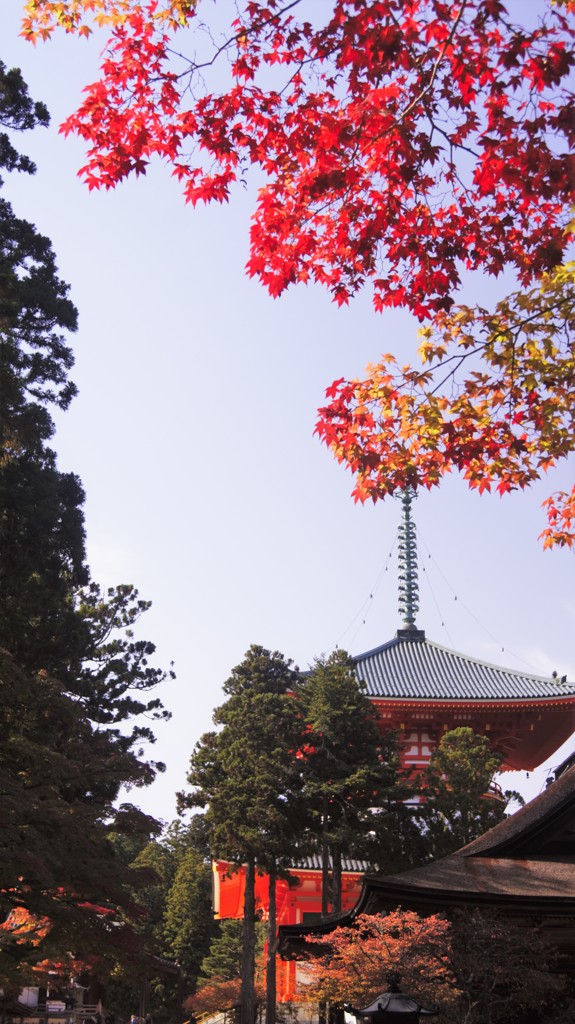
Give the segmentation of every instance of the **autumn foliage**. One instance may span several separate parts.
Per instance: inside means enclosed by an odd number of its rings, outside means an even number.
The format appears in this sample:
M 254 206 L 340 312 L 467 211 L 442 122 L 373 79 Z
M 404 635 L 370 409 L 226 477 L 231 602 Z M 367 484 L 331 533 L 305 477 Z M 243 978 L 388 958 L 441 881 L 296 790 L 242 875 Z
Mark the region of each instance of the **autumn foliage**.
M 32 39 L 49 34 L 58 23 L 68 31 L 87 32 L 90 18 L 112 25 L 100 80 L 88 87 L 82 107 L 65 122 L 64 131 L 77 133 L 89 143 L 88 161 L 81 172 L 91 187 L 112 187 L 132 172 L 142 173 L 155 155 L 167 160 L 182 181 L 187 201 L 224 201 L 250 164 L 262 169 L 268 181 L 258 193 L 248 270 L 277 295 L 294 281 L 314 279 L 327 286 L 342 303 L 369 279 L 374 287 L 376 305 L 406 305 L 422 318 L 451 305 L 450 295 L 463 267 L 496 273 L 512 265 L 524 282 L 557 266 L 566 247 L 565 209 L 573 194 L 572 128 L 565 85 L 573 64 L 568 16 L 557 9 L 531 28 L 513 26 L 500 0 L 468 0 L 454 5 L 438 0 L 380 0 L 371 3 L 336 0 L 325 24 L 314 23 L 314 8 L 307 3 L 247 2 L 219 48 L 229 57 L 228 87 L 195 95 L 206 61 L 178 58 L 174 47 L 195 49 L 195 38 L 172 39 L 185 26 L 199 20 L 201 10 L 188 3 L 98 2 L 29 0 L 23 32 Z
M 110 26 L 99 80 L 87 87 L 83 104 L 62 126 L 86 140 L 89 155 L 81 173 L 90 188 L 111 188 L 132 173 L 143 174 L 154 157 L 166 161 L 182 185 L 187 202 L 227 201 L 252 166 L 262 181 L 257 194 L 247 268 L 275 297 L 295 282 L 318 282 L 342 305 L 369 283 L 376 308 L 404 307 L 425 323 L 421 366 L 398 368 L 389 356 L 369 369 L 365 381 L 336 381 L 317 425 L 320 437 L 357 476 L 356 499 L 377 499 L 406 484 L 433 487 L 452 467 L 462 471 L 472 488 L 507 490 L 525 486 L 572 449 L 573 273 L 564 265 L 570 242 L 575 179 L 572 151 L 575 130 L 570 79 L 574 63 L 574 0 L 515 6 L 513 18 L 500 0 L 336 0 L 319 6 L 311 0 L 244 0 L 228 30 L 200 21 L 214 16 L 211 6 L 178 0 L 28 0 L 23 32 L 31 40 L 48 37 L 57 25 L 85 36 L 94 24 Z M 494 311 L 453 305 L 463 272 L 497 275 L 511 272 L 518 290 Z M 573 544 L 573 492 L 550 500 L 545 543 Z
M 231 1010 L 240 1006 L 241 998 L 241 979 L 237 977 L 232 979 L 222 978 L 214 978 L 199 983 L 197 991 L 184 1002 L 184 1009 L 193 1013 L 196 1017 L 202 1014 L 215 1014 Z M 265 990 L 260 977 L 256 981 L 256 998 L 258 1003 L 262 1002 L 265 996 Z
M 422 918 L 415 912 L 398 910 L 385 916 L 362 914 L 355 919 L 354 926 L 337 927 L 327 938 L 329 952 L 325 950 L 326 936 L 307 936 L 307 943 L 323 948 L 323 952 L 309 961 L 306 982 L 301 988 L 301 995 L 307 1000 L 323 1000 L 334 1003 L 350 1002 L 357 1007 L 366 1006 L 387 987 L 386 978 L 391 972 L 401 975 L 401 988 L 419 998 L 422 1005 L 452 1002 L 455 980 L 449 964 L 450 936 L 450 923 L 438 915 Z
M 198 991 L 184 1002 L 184 1008 L 187 1012 L 191 1012 L 196 1016 L 204 1013 L 209 1014 L 224 1012 L 240 1005 L 241 993 L 241 979 L 237 977 L 232 979 L 212 979 L 206 984 L 199 986 Z
M 470 486 L 482 492 L 494 488 L 500 493 L 527 486 L 572 451 L 575 435 L 575 365 L 573 343 L 575 264 L 568 264 L 542 277 L 540 284 L 529 292 L 516 292 L 498 304 L 495 312 L 461 306 L 435 317 L 434 325 L 421 330 L 420 367 L 398 367 L 392 355 L 384 356 L 377 365 L 369 367 L 365 380 L 337 381 L 326 391 L 330 403 L 321 410 L 317 430 L 339 461 L 345 462 L 356 475 L 355 500 L 377 499 L 407 486 L 431 488 L 454 468 L 461 471 Z M 555 494 L 547 503 L 549 525 L 543 534 L 545 544 L 573 544 L 575 489 L 567 494 Z
M 388 988 L 390 977 L 400 975 L 402 990 L 427 1008 L 438 1008 L 444 1024 L 506 1024 L 531 1020 L 551 1020 L 555 1011 L 559 1010 L 558 1020 L 568 1019 L 561 1016 L 560 1007 L 565 1007 L 564 979 L 552 973 L 553 956 L 548 945 L 535 928 L 523 928 L 505 921 L 495 914 L 468 907 L 465 911 L 455 912 L 450 921 L 442 913 L 423 917 L 413 911 L 398 909 L 383 915 L 360 914 L 351 926 L 337 927 L 327 935 L 307 937 L 311 950 L 307 981 L 301 988 L 300 997 L 307 1002 L 321 999 L 332 1005 L 350 1003 L 356 1008 L 364 1008 Z

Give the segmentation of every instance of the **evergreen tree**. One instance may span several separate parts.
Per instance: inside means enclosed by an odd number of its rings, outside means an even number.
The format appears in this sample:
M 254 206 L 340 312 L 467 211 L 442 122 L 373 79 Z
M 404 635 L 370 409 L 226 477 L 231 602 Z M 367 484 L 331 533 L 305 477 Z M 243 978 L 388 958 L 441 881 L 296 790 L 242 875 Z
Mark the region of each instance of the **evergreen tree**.
M 138 716 L 167 717 L 159 699 L 143 696 L 167 675 L 149 664 L 154 645 L 134 639 L 132 628 L 147 605 L 129 585 L 102 593 L 91 581 L 85 558 L 83 491 L 77 476 L 58 472 L 55 454 L 45 445 L 54 431 L 50 408 L 66 409 L 76 389 L 67 376 L 74 360 L 67 338 L 76 329 L 77 313 L 68 296 L 68 286 L 59 279 L 52 245 L 31 224 L 17 217 L 3 195 L 0 199 L 0 649 L 0 796 L 2 800 L 0 934 L 5 951 L 0 985 L 20 987 L 44 965 L 89 960 L 95 973 L 108 974 L 118 956 L 127 964 L 150 957 L 151 949 L 136 939 L 134 897 L 147 874 L 119 857 L 117 836 L 149 836 L 160 830 L 157 823 L 132 805 L 115 806 L 122 786 L 147 785 L 164 766 L 144 759 L 140 743 L 154 738 L 148 725 L 139 725 Z M 49 123 L 45 106 L 31 100 L 19 71 L 0 65 L 0 169 L 34 174 L 34 164 L 14 147 L 9 134 Z
M 74 604 L 74 592 L 89 581 L 85 562 L 83 501 L 84 493 L 78 478 L 72 474 L 62 474 L 57 470 L 54 454 L 47 452 L 42 455 L 19 454 L 0 466 L 0 645 L 11 652 L 22 668 L 37 671 L 59 672 L 79 647 L 78 622 Z
M 124 782 L 138 781 L 139 765 L 134 756 L 120 756 L 113 741 L 104 733 L 97 734 L 76 703 L 69 698 L 58 681 L 43 672 L 35 676 L 21 671 L 7 653 L 0 651 L 0 777 L 2 886 L 0 890 L 0 934 L 4 954 L 1 959 L 0 985 L 9 990 L 21 988 L 40 966 L 57 959 L 64 970 L 75 962 L 92 962 L 96 973 L 106 975 L 118 957 L 129 959 L 135 954 L 133 929 L 128 920 L 134 909 L 132 892 L 142 884 L 143 873 L 129 870 L 116 855 L 110 834 L 112 827 L 130 835 L 146 827 L 148 835 L 158 824 L 127 805 L 115 811 L 109 793 L 116 795 L 118 775 Z
M 32 100 L 19 69 L 8 70 L 0 60 L 0 126 L 13 132 L 30 130 L 39 125 L 47 126 L 49 122 L 49 113 L 44 103 Z M 0 132 L 0 166 L 10 171 L 17 170 L 35 174 L 36 167 L 28 157 L 19 153 L 14 147 L 6 130 Z
M 21 454 L 0 464 L 0 646 L 9 651 L 22 669 L 35 673 L 42 670 L 58 678 L 73 698 L 80 702 L 90 720 L 114 735 L 118 748 L 126 752 L 142 741 L 154 742 L 151 728 L 135 724 L 130 732 L 124 725 L 145 714 L 148 720 L 169 718 L 159 699 L 145 696 L 172 674 L 150 664 L 155 648 L 151 642 L 134 638 L 133 632 L 139 618 L 150 606 L 130 584 L 108 589 L 105 593 L 91 579 L 85 562 L 84 535 L 83 490 L 77 476 L 58 472 L 54 455 L 48 451 L 41 455 Z M 141 782 L 149 782 L 163 766 L 152 762 L 142 771 Z
M 212 909 L 211 904 L 212 882 L 210 865 L 192 846 L 183 851 L 178 864 L 174 880 L 166 898 L 164 920 L 164 945 L 166 954 L 180 964 L 185 992 L 194 991 L 211 936 L 212 926 Z
M 47 439 L 53 434 L 54 426 L 47 407 L 52 405 L 65 410 L 76 392 L 76 386 L 67 378 L 74 359 L 66 337 L 77 329 L 77 311 L 68 296 L 69 286 L 58 278 L 55 257 L 50 241 L 39 233 L 33 225 L 15 215 L 8 201 L 0 196 L 0 463 L 21 451 L 38 453 Z M 19 69 L 8 70 L 0 60 L 0 126 L 5 130 L 0 132 L 0 169 L 34 174 L 37 168 L 30 159 L 16 150 L 8 133 L 20 132 L 49 123 L 48 111 L 43 103 L 32 101 Z
M 301 825 L 300 778 L 296 754 L 301 745 L 301 724 L 296 703 L 291 693 L 299 677 L 283 656 L 254 645 L 248 651 L 243 662 L 233 670 L 224 687 L 228 700 L 214 712 L 214 722 L 222 729 L 204 735 L 194 750 L 187 781 L 193 788 L 189 794 L 180 794 L 181 806 L 205 806 L 213 855 L 227 859 L 245 870 L 245 891 L 242 954 L 241 1024 L 253 1024 L 255 1009 L 255 875 L 258 868 L 274 877 L 278 864 L 292 855 Z M 268 957 L 275 962 L 275 932 L 269 935 Z M 268 985 L 275 983 L 271 963 L 268 972 Z M 268 1004 L 268 1024 L 273 1010 Z
M 212 939 L 208 953 L 201 962 L 201 977 L 211 981 L 221 979 L 229 980 L 241 977 L 243 919 L 225 919 L 217 922 L 217 930 Z
M 153 954 L 140 964 L 119 963 L 107 985 L 109 1004 L 114 1006 L 120 1015 L 127 1019 L 139 1004 L 142 988 L 146 988 L 149 1011 L 156 1024 L 167 1024 L 180 1016 L 183 996 L 194 987 L 199 964 L 208 951 L 212 920 L 211 897 L 211 872 L 206 853 L 205 838 L 200 814 L 196 815 L 186 827 L 179 821 L 172 822 L 161 836 L 141 843 L 136 836 L 114 835 L 114 844 L 127 865 L 138 870 L 142 877 L 137 891 L 133 894 L 140 912 L 134 923 L 139 942 Z
M 423 772 L 421 780 L 424 799 L 420 808 L 428 859 L 435 860 L 457 850 L 484 833 L 504 818 L 510 801 L 524 802 L 514 791 L 499 792 L 490 791 L 503 757 L 491 748 L 488 738 L 475 734 L 470 727 L 459 727 L 444 734 L 439 745 L 432 754 L 428 768 Z
M 411 792 L 400 776 L 396 739 L 391 733 L 383 736 L 378 729 L 375 711 L 356 675 L 353 659 L 344 651 L 338 649 L 326 659 L 317 659 L 311 673 L 297 691 L 298 708 L 306 726 L 303 770 L 306 798 L 315 816 L 322 857 L 322 914 L 329 913 L 330 896 L 333 913 L 341 910 L 341 876 L 343 856 L 368 856 L 382 865 L 400 867 L 405 849 L 405 836 L 415 830 L 404 802 Z M 329 877 L 330 862 L 332 866 L 331 887 Z
M 190 999 L 186 1000 L 185 1006 L 197 1013 L 209 1013 L 229 1010 L 238 1005 L 241 997 L 241 984 L 243 933 L 243 919 L 224 919 L 215 922 L 215 928 L 209 950 L 201 964 L 201 974 L 196 992 Z M 256 993 L 260 991 L 260 968 L 264 954 L 267 930 L 264 922 L 258 921 L 256 925 L 255 951 L 256 967 Z

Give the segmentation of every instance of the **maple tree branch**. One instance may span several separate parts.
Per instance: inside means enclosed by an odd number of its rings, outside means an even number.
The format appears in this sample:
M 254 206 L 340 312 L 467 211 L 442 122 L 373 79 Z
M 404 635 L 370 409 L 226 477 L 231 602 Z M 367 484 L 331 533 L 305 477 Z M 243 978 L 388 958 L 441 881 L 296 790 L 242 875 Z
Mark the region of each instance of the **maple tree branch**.
M 457 168 L 457 164 L 455 163 L 453 150 L 458 148 L 457 144 L 454 144 L 452 140 L 448 139 L 450 146 L 450 153 L 449 164 L 455 180 L 459 185 L 466 196 L 472 200 L 472 197 L 468 188 L 461 177 Z M 469 148 L 467 151 L 476 156 Z
M 278 96 L 283 96 L 287 89 L 304 67 L 315 63 L 319 58 L 315 56 L 311 56 L 301 60 L 298 65 L 296 70 L 289 77 L 283 86 L 278 92 Z M 331 52 L 330 50 L 329 57 L 335 50 L 335 46 Z M 325 59 L 325 55 L 319 59 Z
M 428 394 L 433 397 L 451 377 L 452 379 L 464 361 L 475 355 L 484 351 L 487 347 L 503 337 L 503 333 L 499 332 L 494 338 L 488 338 L 483 343 L 478 342 L 465 353 L 455 353 L 445 359 L 441 360 L 429 369 L 432 374 L 441 366 L 445 366 L 453 361 L 457 364 Z M 524 327 L 540 318 L 544 311 L 540 308 L 530 315 L 524 317 L 515 324 L 511 332 L 514 338 L 512 345 L 513 358 L 516 351 L 518 338 Z M 564 305 L 569 305 L 569 299 L 565 297 L 545 307 L 545 312 L 552 312 L 558 310 Z
M 400 115 L 400 120 L 403 120 L 407 115 L 431 89 L 436 78 L 441 63 L 445 55 L 447 49 L 453 40 L 456 31 L 468 2 L 468 0 L 461 0 L 461 7 L 448 36 L 433 66 L 430 78 L 427 84 Z
M 218 47 L 210 60 L 199 63 L 195 62 L 180 52 L 167 48 L 165 52 L 184 60 L 189 64 L 189 68 L 176 77 L 177 81 L 205 68 L 212 67 L 223 53 L 240 40 L 260 31 L 272 22 L 277 20 L 290 10 L 300 4 L 302 0 L 292 0 L 283 7 L 259 22 L 252 23 L 249 27 L 243 27 Z
M 425 108 L 428 119 L 431 126 L 432 130 L 437 132 L 448 142 L 450 149 L 450 160 L 451 162 L 453 149 L 460 150 L 468 153 L 475 158 L 479 157 L 479 152 L 460 142 L 455 143 L 446 130 L 441 128 L 435 121 L 429 111 Z M 457 174 L 457 179 L 468 195 L 470 193 Z

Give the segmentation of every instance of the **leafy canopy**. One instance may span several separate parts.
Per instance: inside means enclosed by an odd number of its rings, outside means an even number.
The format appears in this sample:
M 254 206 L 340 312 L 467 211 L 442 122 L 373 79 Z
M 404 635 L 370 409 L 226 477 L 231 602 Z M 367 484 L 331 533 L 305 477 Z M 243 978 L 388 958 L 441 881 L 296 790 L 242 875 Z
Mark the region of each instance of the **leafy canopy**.
M 111 28 L 99 80 L 87 87 L 84 102 L 62 127 L 86 140 L 89 155 L 81 173 L 90 188 L 110 188 L 132 173 L 143 174 L 154 157 L 166 161 L 182 184 L 187 202 L 227 201 L 252 166 L 260 179 L 247 268 L 276 297 L 293 283 L 314 281 L 326 287 L 339 305 L 370 284 L 376 309 L 402 306 L 427 323 L 421 348 L 422 366 L 397 368 L 389 355 L 368 369 L 367 379 L 334 382 L 316 428 L 320 437 L 357 476 L 355 498 L 376 500 L 405 485 L 432 487 L 454 467 L 478 490 L 523 488 L 573 450 L 573 271 L 565 262 L 573 236 L 571 219 L 575 195 L 572 73 L 575 60 L 574 0 L 515 5 L 512 17 L 501 0 L 334 0 L 321 6 L 311 0 L 243 0 L 227 33 L 199 18 L 214 18 L 210 8 L 177 0 L 164 4 L 134 0 L 28 0 L 22 33 L 31 40 L 49 37 L 56 27 L 88 35 L 91 23 Z M 453 306 L 464 271 L 496 275 L 509 271 L 520 289 L 492 310 Z M 544 544 L 575 544 L 575 489 L 549 497 Z
M 459 727 L 444 733 L 421 777 L 423 801 L 419 808 L 419 818 L 423 825 L 427 860 L 435 860 L 459 849 L 485 833 L 505 817 L 508 804 L 514 800 L 524 803 L 518 794 L 512 791 L 503 792 L 493 784 L 502 761 L 501 755 L 492 749 L 487 737 L 476 734 L 468 727 Z
M 166 160 L 183 183 L 187 201 L 225 201 L 250 164 L 262 169 L 268 182 L 259 190 L 248 270 L 277 295 L 294 281 L 318 280 L 343 303 L 367 281 L 373 283 L 376 305 L 406 305 L 421 317 L 448 306 L 462 267 L 498 274 L 506 264 L 514 267 L 524 281 L 559 264 L 565 245 L 565 204 L 572 196 L 567 78 L 573 65 L 572 34 L 566 12 L 554 8 L 532 26 L 513 24 L 500 0 L 466 0 L 452 5 L 440 0 L 377 0 L 359 4 L 352 0 L 333 0 L 320 17 L 313 3 L 243 2 L 228 34 L 205 60 L 198 56 L 198 38 L 186 34 L 172 45 L 172 37 L 187 25 L 200 29 L 201 6 L 173 2 L 164 10 L 155 3 L 29 0 L 22 34 L 33 40 L 61 26 L 71 33 L 103 20 L 112 27 L 98 82 L 89 86 L 82 106 L 63 126 L 89 142 L 88 161 L 82 172 L 90 187 L 112 187 L 132 172 L 143 173 L 154 155 Z M 227 58 L 227 83 L 213 92 L 202 76 L 223 53 Z M 190 48 L 191 57 L 180 56 L 175 48 Z
M 199 806 L 206 808 L 205 818 L 212 854 L 232 861 L 239 866 L 251 857 L 262 868 L 282 857 L 286 845 L 295 841 L 301 782 L 294 755 L 301 742 L 301 726 L 294 700 L 290 693 L 297 681 L 298 674 L 280 652 L 272 652 L 253 644 L 224 685 L 227 700 L 213 712 L 213 721 L 221 730 L 207 733 L 198 741 L 191 758 L 187 780 L 192 789 L 179 795 L 180 808 Z
M 512 1021 L 549 1021 L 555 1008 L 558 1021 L 570 1002 L 565 993 L 565 979 L 553 973 L 554 957 L 550 945 L 535 928 L 509 923 L 496 915 L 469 908 L 464 912 L 456 912 L 450 921 L 446 915 L 419 916 L 415 911 L 393 910 L 381 916 L 364 914 L 358 916 L 351 927 L 337 927 L 327 935 L 308 937 L 312 959 L 309 966 L 307 984 L 302 985 L 301 995 L 306 1000 L 324 999 L 336 1004 L 351 1001 L 357 1008 L 364 1007 L 386 989 L 391 975 L 400 976 L 402 990 L 415 998 L 425 1007 L 439 1007 L 442 1020 L 449 1024 L 507 1024 Z
M 343 650 L 336 649 L 329 657 L 316 659 L 311 670 L 296 690 L 298 710 L 305 726 L 301 765 L 305 799 L 311 813 L 311 823 L 323 864 L 323 889 L 327 887 L 329 862 L 333 867 L 331 882 L 331 901 L 334 910 L 341 910 L 341 857 L 352 857 L 366 860 L 373 866 L 397 870 L 417 845 L 418 834 L 406 801 L 414 794 L 401 770 L 396 735 L 389 732 L 382 736 L 374 707 L 366 694 L 364 684 L 358 681 L 353 659 Z
M 435 316 L 433 325 L 421 329 L 420 366 L 399 366 L 391 354 L 368 368 L 364 380 L 337 380 L 325 391 L 330 403 L 320 409 L 316 432 L 339 461 L 347 465 L 357 478 L 353 492 L 356 501 L 377 500 L 399 489 L 436 486 L 451 469 L 459 470 L 472 489 L 501 493 L 526 487 L 574 451 L 575 427 L 575 365 L 573 337 L 575 318 L 575 263 L 570 262 L 544 274 L 535 288 L 510 294 L 491 311 L 481 307 L 458 306 Z M 548 523 L 541 535 L 545 546 L 572 546 L 575 541 L 575 489 L 554 493 L 546 502 Z
M 414 912 L 399 909 L 384 916 L 361 914 L 355 920 L 353 926 L 338 926 L 327 935 L 306 937 L 313 958 L 306 972 L 307 976 L 301 988 L 303 997 L 312 1000 L 321 999 L 336 1003 L 351 1002 L 358 1008 L 365 1006 L 387 988 L 386 981 L 390 974 L 400 974 L 402 989 L 419 999 L 422 1005 L 450 1003 L 455 983 L 447 955 L 450 944 L 450 924 L 443 916 L 433 915 L 423 918 Z

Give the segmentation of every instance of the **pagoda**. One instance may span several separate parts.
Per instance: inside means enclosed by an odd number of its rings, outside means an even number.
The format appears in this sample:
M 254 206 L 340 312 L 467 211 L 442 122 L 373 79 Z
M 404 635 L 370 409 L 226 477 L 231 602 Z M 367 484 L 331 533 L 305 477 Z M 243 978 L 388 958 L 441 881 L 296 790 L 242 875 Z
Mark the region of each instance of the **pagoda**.
M 416 771 L 424 768 L 445 731 L 467 725 L 476 733 L 488 737 L 492 748 L 503 756 L 501 770 L 532 770 L 544 762 L 575 732 L 575 685 L 564 678 L 534 676 L 473 659 L 430 641 L 414 622 L 418 608 L 418 582 L 415 526 L 411 514 L 413 492 L 407 491 L 402 494 L 403 515 L 399 531 L 399 606 L 404 622 L 393 639 L 374 649 L 355 657 L 356 672 L 376 710 L 382 732 L 392 730 L 398 732 L 404 765 Z
M 402 518 L 399 530 L 399 608 L 404 620 L 394 638 L 367 652 L 355 656 L 356 673 L 377 712 L 380 732 L 395 731 L 398 735 L 403 766 L 417 773 L 424 768 L 445 732 L 465 725 L 489 739 L 491 746 L 503 756 L 502 770 L 532 770 L 546 760 L 575 732 L 575 685 L 562 678 L 528 675 L 471 658 L 430 641 L 416 625 L 418 606 L 418 575 L 415 525 L 412 518 L 413 491 L 402 494 Z M 277 893 L 277 925 L 311 925 L 321 919 L 321 863 L 319 858 L 309 858 L 289 870 L 296 884 L 279 881 Z M 213 864 L 214 915 L 220 918 L 243 916 L 244 871 L 230 872 L 230 864 L 219 860 Z M 367 865 L 349 862 L 344 867 L 342 882 L 342 912 L 352 910 L 359 897 Z M 277 984 L 279 1002 L 291 1002 L 296 995 L 297 963 L 278 960 Z M 261 914 L 265 917 L 268 909 L 268 877 L 259 875 L 256 884 L 256 899 Z

